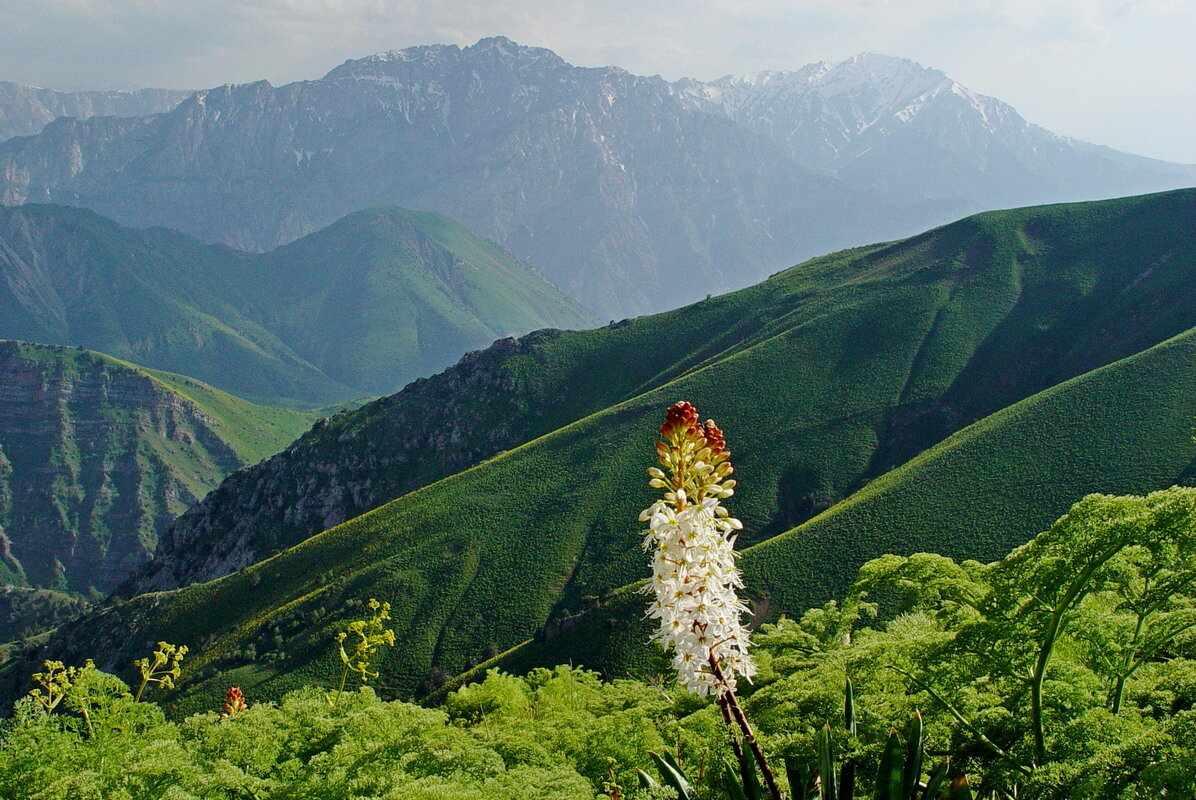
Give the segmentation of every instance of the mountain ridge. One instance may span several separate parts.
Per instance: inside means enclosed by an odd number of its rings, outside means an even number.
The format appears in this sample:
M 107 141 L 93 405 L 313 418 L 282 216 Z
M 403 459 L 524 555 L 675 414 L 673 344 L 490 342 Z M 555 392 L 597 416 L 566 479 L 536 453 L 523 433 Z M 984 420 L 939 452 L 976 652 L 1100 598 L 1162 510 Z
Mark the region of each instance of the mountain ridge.
M 719 109 L 730 118 L 788 147 L 790 154 L 806 167 L 837 176 L 853 186 L 889 197 L 959 199 L 975 210 L 1058 201 L 1107 198 L 1196 185 L 1196 164 L 1177 164 L 1127 153 L 1055 133 L 1025 120 L 1009 103 L 970 90 L 944 72 L 907 59 L 874 53 L 861 53 L 839 62 L 818 61 L 795 70 L 730 75 L 707 83 L 684 78 L 674 84 L 681 93 Z M 902 165 L 903 158 L 917 164 Z
M 114 622 L 136 613 L 150 638 L 163 629 L 210 644 L 194 671 L 198 681 L 232 681 L 266 693 L 314 679 L 329 669 L 328 635 L 344 602 L 353 597 L 382 596 L 394 602 L 395 627 L 407 645 L 388 654 L 382 668 L 391 686 L 415 693 L 436 670 L 453 674 L 498 651 L 561 625 L 644 573 L 633 520 L 651 498 L 643 479 L 661 409 L 683 396 L 719 421 L 733 447 L 739 479 L 733 512 L 745 522 L 744 546 L 771 540 L 811 521 L 969 425 L 995 426 L 1004 409 L 1149 350 L 1180 335 L 1186 344 L 1157 351 L 1190 359 L 1196 243 L 1190 225 L 1196 190 L 1121 200 L 990 212 L 905 240 L 841 253 L 804 263 L 750 289 L 597 331 L 552 334 L 514 345 L 487 368 L 496 389 L 478 394 L 446 419 L 492 408 L 498 417 L 570 384 L 573 408 L 553 408 L 556 419 L 511 418 L 516 436 L 491 445 L 471 434 L 475 463 L 310 537 L 292 519 L 289 533 L 268 515 L 245 520 L 246 530 L 272 531 L 271 557 L 222 578 L 165 593 L 151 592 L 108 610 Z M 1117 390 L 1062 395 L 1067 413 L 1096 427 L 1066 426 L 1051 433 L 1068 447 L 1044 450 L 1052 437 L 1024 434 L 1002 422 L 1007 468 L 992 480 L 1011 481 L 1096 438 L 1089 464 L 1063 494 L 1175 480 L 1190 462 L 1191 370 L 1133 368 Z M 1008 486 L 994 493 L 1001 530 L 975 516 L 983 506 L 940 481 L 921 487 L 954 516 L 951 547 L 980 555 L 1017 544 L 1040 520 L 1065 510 L 1076 497 L 1033 491 L 1016 504 Z M 410 398 L 389 398 L 333 420 L 282 461 L 305 462 L 294 483 L 311 487 L 305 473 L 342 490 L 359 480 L 338 473 L 338 462 L 370 459 L 369 447 L 354 455 L 353 440 L 392 443 L 358 433 L 409 406 Z M 825 573 L 829 593 L 855 569 L 841 547 L 831 548 L 838 561 L 823 563 L 826 550 L 798 547 L 771 586 L 762 575 L 776 614 L 821 589 L 782 576 Z M 238 474 L 237 497 L 272 488 L 279 460 Z M 1118 456 L 1124 431 L 1140 429 L 1150 446 L 1130 460 Z M 853 552 L 883 545 L 902 532 L 874 526 Z M 220 529 L 218 503 L 196 511 L 188 526 L 207 516 Z M 406 463 L 425 469 L 437 459 L 433 445 Z M 1137 397 L 1123 420 L 1113 396 Z M 1162 405 L 1158 418 L 1138 413 L 1156 399 Z M 318 513 L 323 490 L 303 491 Z M 594 646 L 623 647 L 617 637 L 598 638 Z M 1093 416 L 1093 401 L 1110 411 Z
M 175 90 L 151 88 L 125 91 L 103 90 L 61 91 L 0 80 L 0 141 L 17 136 L 35 135 L 54 119 L 62 117 L 81 118 L 100 116 L 138 117 L 166 111 L 174 107 L 192 92 L 188 90 Z
M 265 81 L 198 91 L 169 113 L 136 122 L 58 121 L 37 137 L 0 144 L 2 202 L 62 202 L 89 207 L 126 224 L 159 224 L 246 250 L 269 250 L 365 206 L 392 204 L 450 215 L 534 265 L 554 284 L 606 319 L 666 308 L 751 282 L 804 257 L 854 244 L 911 233 L 954 212 L 950 200 L 901 207 L 799 166 L 775 143 L 680 97 L 664 79 L 639 77 L 619 68 L 582 68 L 505 40 L 486 40 L 470 47 L 430 46 L 396 55 L 348 61 L 321 78 L 274 87 Z
M 272 253 L 253 255 L 201 243 L 173 230 L 128 228 L 88 211 L 58 206 L 24 205 L 0 209 L 0 336 L 53 343 L 83 345 L 155 367 L 182 372 L 258 400 L 312 406 L 392 391 L 410 380 L 450 364 L 463 353 L 506 335 L 542 327 L 584 325 L 590 317 L 524 264 L 447 218 L 394 208 L 368 208 Z

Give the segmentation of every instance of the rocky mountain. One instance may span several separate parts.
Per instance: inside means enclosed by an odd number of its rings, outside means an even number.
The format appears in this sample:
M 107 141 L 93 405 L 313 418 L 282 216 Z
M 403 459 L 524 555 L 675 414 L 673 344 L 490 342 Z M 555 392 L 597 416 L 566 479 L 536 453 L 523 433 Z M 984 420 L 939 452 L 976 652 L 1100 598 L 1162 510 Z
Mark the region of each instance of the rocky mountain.
M 465 353 L 507 335 L 550 326 L 575 327 L 589 322 L 589 316 L 524 264 L 446 217 L 381 207 L 361 212 L 266 255 L 207 245 L 168 229 L 128 229 L 86 210 L 56 206 L 0 207 L 0 337 L 84 346 L 150 366 L 184 373 L 261 402 L 311 406 L 393 391 L 414 378 L 444 368 Z
M 309 426 L 312 418 L 298 412 L 257 406 L 189 378 L 148 370 L 92 351 L 3 340 L 0 349 L 0 584 L 52 589 L 74 593 L 106 592 L 154 553 L 160 533 L 178 515 L 235 470 L 276 453 Z
M 447 214 L 536 265 L 554 285 L 605 319 L 659 310 L 748 284 L 798 260 L 849 245 L 891 239 L 980 209 L 1157 191 L 1196 183 L 1196 168 L 1139 158 L 1052 134 L 1027 122 L 1005 103 L 973 93 L 944 74 L 901 59 L 866 54 L 838 63 L 703 83 L 636 76 L 616 67 L 578 68 L 546 50 L 491 37 L 469 47 L 421 46 L 346 62 L 320 79 L 276 87 L 264 82 L 199 91 L 171 111 L 148 118 L 61 120 L 36 136 L 0 144 L 0 203 L 55 202 L 88 207 L 128 225 L 166 225 L 206 240 L 249 250 L 270 250 L 368 205 L 393 204 Z
M 936 199 L 961 201 L 976 210 L 1038 203 L 1114 197 L 1196 185 L 1196 165 L 1176 164 L 1135 156 L 1052 133 L 1023 119 L 1008 103 L 971 91 L 944 73 L 902 58 L 866 53 L 837 63 L 817 62 L 796 70 L 727 77 L 708 83 L 684 79 L 677 84 L 678 90 L 750 129 L 784 145 L 793 158 L 809 169 L 839 177 L 850 185 L 895 202 Z
M 46 124 L 59 117 L 68 117 L 82 119 L 95 116 L 138 117 L 169 111 L 191 93 L 187 91 L 150 88 L 132 91 L 59 91 L 9 82 L 0 81 L 0 141 L 13 137 L 32 135 L 41 131 Z
M 493 37 L 470 47 L 423 46 L 347 62 L 320 79 L 276 87 L 264 82 L 200 91 L 169 113 L 141 119 L 58 120 L 36 137 L 0 144 L 0 202 L 52 202 L 85 206 L 126 224 L 166 226 L 242 249 L 269 250 L 364 207 L 389 203 L 447 214 L 534 264 L 562 291 L 608 319 L 669 307 L 749 283 L 802 258 L 844 246 L 911 232 L 950 213 L 939 205 L 902 210 L 800 166 L 778 145 L 688 100 L 663 79 L 638 77 L 615 67 L 590 69 L 572 66 L 551 52 Z
M 746 526 L 739 540 L 762 613 L 797 613 L 838 594 L 864 560 L 880 553 L 938 549 L 956 558 L 994 559 L 1036 533 L 1088 491 L 1143 492 L 1196 476 L 1190 424 L 1196 413 L 1195 189 L 1113 201 L 988 212 L 906 240 L 845 251 L 801 264 L 749 289 L 599 330 L 540 334 L 501 344 L 403 392 L 331 419 L 276 457 L 237 474 L 175 524 L 154 561 L 128 589 L 186 588 L 143 594 L 61 634 L 48 652 L 102 652 L 116 664 L 168 632 L 180 643 L 204 643 L 191 675 L 201 694 L 235 681 L 262 697 L 327 673 L 336 657 L 329 644 L 352 599 L 377 597 L 391 600 L 401 641 L 382 664 L 388 686 L 416 693 L 431 671 L 458 673 L 484 656 L 538 637 L 538 664 L 559 656 L 614 669 L 647 651 L 621 636 L 641 614 L 591 617 L 596 603 L 615 613 L 622 588 L 646 574 L 635 518 L 651 497 L 644 475 L 663 408 L 690 398 L 728 432 L 740 483 L 732 506 Z M 583 643 L 565 633 L 598 618 Z

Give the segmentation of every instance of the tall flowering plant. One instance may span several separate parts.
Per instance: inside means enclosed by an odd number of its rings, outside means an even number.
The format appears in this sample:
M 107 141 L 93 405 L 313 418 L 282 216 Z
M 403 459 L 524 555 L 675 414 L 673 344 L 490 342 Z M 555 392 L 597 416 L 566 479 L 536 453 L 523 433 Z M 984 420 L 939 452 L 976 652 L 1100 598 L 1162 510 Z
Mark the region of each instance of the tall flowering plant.
M 640 520 L 648 523 L 643 545 L 652 555 L 653 576 L 645 591 L 653 597 L 648 616 L 660 622 L 654 638 L 673 650 L 673 665 L 682 684 L 700 696 L 715 695 L 728 725 L 741 731 L 742 740 L 732 733 L 731 745 L 746 772 L 745 742 L 755 759 L 773 800 L 782 799 L 770 766 L 736 697 L 737 680 L 751 678 L 757 670 L 749 654 L 750 639 L 742 617 L 748 610 L 736 593 L 744 585 L 736 563 L 735 538 L 742 525 L 721 503 L 734 494 L 733 469 L 723 433 L 712 420 L 701 422 L 695 405 L 682 401 L 668 408 L 656 447 L 660 466 L 648 469 L 650 487 L 664 490 L 661 498 L 642 512 Z

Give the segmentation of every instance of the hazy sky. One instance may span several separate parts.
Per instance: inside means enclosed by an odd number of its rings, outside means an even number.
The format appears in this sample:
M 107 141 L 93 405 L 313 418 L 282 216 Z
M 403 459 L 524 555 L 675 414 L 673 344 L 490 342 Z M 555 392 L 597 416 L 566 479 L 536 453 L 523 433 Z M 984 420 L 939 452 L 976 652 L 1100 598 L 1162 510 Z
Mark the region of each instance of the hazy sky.
M 1026 117 L 1056 131 L 1146 155 L 1196 163 L 1196 0 L 587 0 L 35 0 L 0 0 L 0 78 L 58 88 L 201 87 L 266 78 L 276 83 L 318 77 L 346 59 L 422 43 L 468 43 L 499 33 L 519 42 L 552 48 L 571 62 L 587 66 L 617 64 L 638 73 L 711 79 L 732 72 L 794 68 L 815 60 L 837 60 L 863 50 L 903 56 L 946 71 L 966 86 L 1012 103 Z

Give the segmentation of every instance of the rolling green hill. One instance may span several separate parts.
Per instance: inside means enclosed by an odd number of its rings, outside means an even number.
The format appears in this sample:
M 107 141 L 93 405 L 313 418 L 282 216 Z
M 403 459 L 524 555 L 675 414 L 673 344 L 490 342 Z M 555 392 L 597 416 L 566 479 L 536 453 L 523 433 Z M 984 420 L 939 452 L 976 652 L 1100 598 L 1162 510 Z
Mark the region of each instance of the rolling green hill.
M 862 488 L 849 498 L 794 529 L 743 551 L 741 562 L 750 596 L 766 610 L 793 614 L 839 597 L 862 563 L 887 553 L 938 552 L 957 559 L 999 560 L 1013 547 L 1046 528 L 1078 498 L 1093 492 L 1119 494 L 1196 481 L 1196 447 L 1191 444 L 1192 423 L 1196 416 L 1196 332 L 1196 328 L 1146 351 L 1056 386 L 979 421 Z M 512 671 L 567 661 L 618 675 L 648 669 L 650 626 L 643 621 L 645 598 L 630 585 L 611 595 L 606 603 L 555 626 L 563 635 L 525 643 L 478 669 L 496 666 Z
M 544 327 L 570 327 L 590 322 L 587 315 L 529 268 L 448 218 L 387 207 L 360 212 L 271 253 L 254 255 L 202 243 L 170 230 L 126 228 L 88 211 L 60 206 L 0 207 L 0 337 L 87 347 L 157 368 L 183 373 L 260 402 L 298 406 L 322 405 L 395 390 L 414 378 L 445 368 L 464 353 L 511 334 Z
M 531 270 L 494 244 L 442 215 L 381 206 L 352 214 L 323 230 L 258 258 L 251 271 L 242 272 L 241 291 L 259 311 L 259 320 L 300 355 L 336 381 L 375 394 L 391 393 L 417 377 L 447 368 L 467 352 L 504 337 L 546 327 L 576 327 L 592 323 L 592 318 Z
M 143 595 L 60 631 L 47 651 L 124 664 L 158 638 L 203 646 L 191 666 L 189 691 L 201 693 L 232 682 L 266 696 L 331 673 L 330 636 L 359 597 L 391 600 L 400 642 L 384 659 L 384 682 L 392 692 L 416 692 L 438 673 L 452 673 L 536 635 L 541 641 L 510 658 L 532 663 L 571 658 L 613 668 L 632 665 L 645 651 L 620 603 L 620 590 L 646 573 L 634 517 L 651 498 L 643 476 L 661 411 L 676 399 L 690 399 L 727 431 L 741 484 L 732 509 L 744 522 L 748 583 L 770 613 L 795 612 L 840 592 L 865 557 L 894 550 L 941 549 L 955 556 L 993 558 L 1031 536 L 1086 491 L 1144 491 L 1175 482 L 1190 470 L 1190 422 L 1196 411 L 1196 296 L 1196 190 L 1126 199 L 983 214 L 904 241 L 835 254 L 790 269 L 750 289 L 598 331 L 532 337 L 491 353 L 481 391 L 453 396 L 452 420 L 500 414 L 506 426 L 489 452 L 486 427 L 444 425 L 480 463 L 444 478 L 436 473 L 446 463 L 434 434 L 404 457 L 427 484 L 399 486 L 397 499 L 311 537 L 318 513 L 297 510 L 295 539 L 270 529 L 271 542 L 290 549 L 234 574 L 174 592 Z M 339 416 L 270 462 L 244 473 L 187 517 L 209 536 L 173 542 L 168 557 L 181 564 L 197 541 L 210 547 L 219 527 L 196 522 L 289 480 L 332 502 L 356 484 L 346 479 L 397 433 L 384 419 L 415 414 L 441 381 L 461 381 L 462 372 L 451 370 L 406 392 Z
M 232 392 L 266 402 L 317 403 L 348 399 L 354 392 L 331 381 L 249 317 L 228 285 L 227 274 L 246 268 L 246 256 L 227 249 L 205 246 L 183 235 L 163 229 L 130 229 L 85 210 L 59 206 L 0 207 L 0 337 L 53 344 L 81 346 L 152 367 L 190 375 Z
M 274 454 L 312 424 L 310 416 L 299 412 L 256 405 L 189 378 L 148 369 L 82 349 L 0 340 L 0 556 L 0 582 L 79 593 L 106 592 L 154 553 L 159 534 L 171 520 L 235 470 Z

